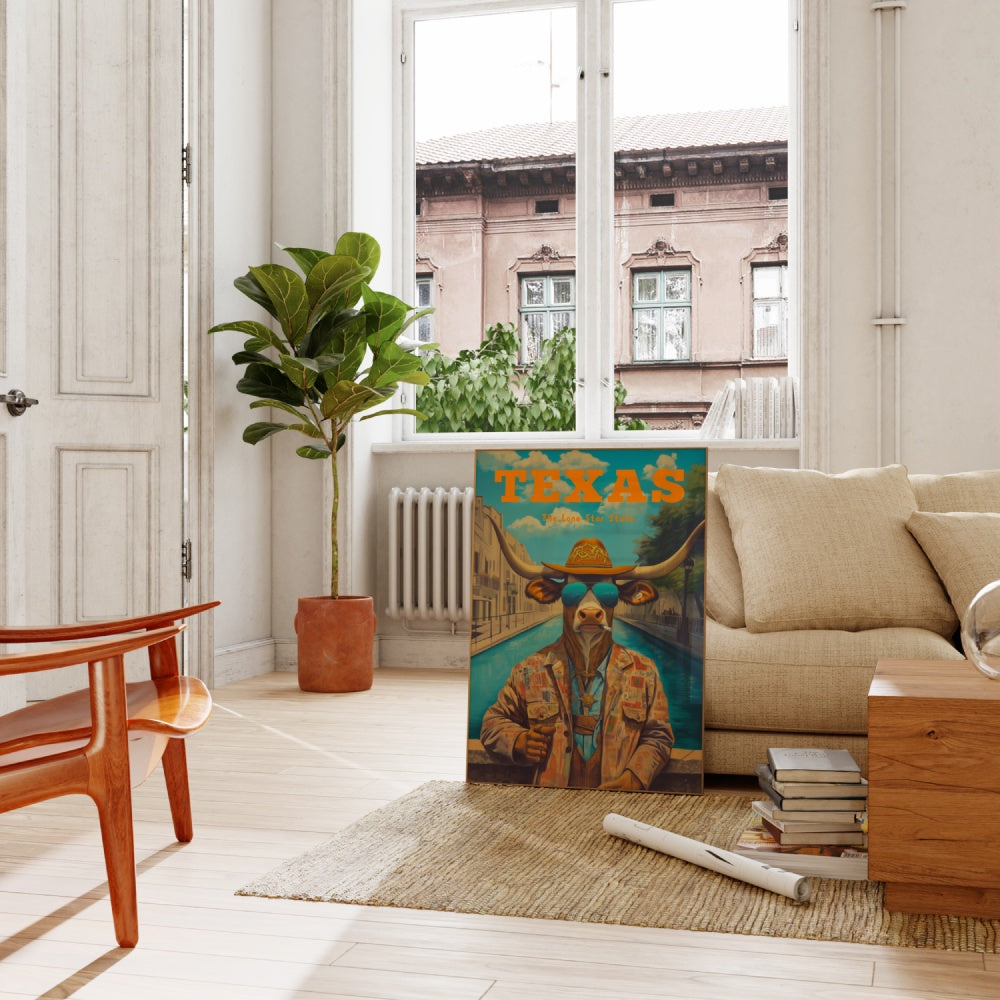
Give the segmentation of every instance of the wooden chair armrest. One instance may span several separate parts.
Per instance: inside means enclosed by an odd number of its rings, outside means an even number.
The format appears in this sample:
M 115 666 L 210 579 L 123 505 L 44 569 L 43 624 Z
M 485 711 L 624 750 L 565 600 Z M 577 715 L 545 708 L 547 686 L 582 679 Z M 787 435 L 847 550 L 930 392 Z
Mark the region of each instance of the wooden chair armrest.
M 0 676 L 37 672 L 86 663 L 93 663 L 121 656 L 128 652 L 162 643 L 172 638 L 184 630 L 185 625 L 171 625 L 163 628 L 142 632 L 132 632 L 114 639 L 28 653 L 16 653 L 0 655 Z
M 209 719 L 212 708 L 212 696 L 200 680 L 187 676 L 127 683 L 126 688 L 127 729 L 131 733 L 143 732 L 173 738 L 185 737 L 201 728 Z M 4 754 L 87 741 L 93 728 L 89 690 L 84 689 L 41 702 L 35 703 L 0 717 L 0 762 Z
M 212 601 L 203 604 L 119 620 L 58 626 L 0 626 L 0 643 L 23 643 L 80 640 L 142 630 L 159 628 L 201 613 L 219 605 L 221 601 Z

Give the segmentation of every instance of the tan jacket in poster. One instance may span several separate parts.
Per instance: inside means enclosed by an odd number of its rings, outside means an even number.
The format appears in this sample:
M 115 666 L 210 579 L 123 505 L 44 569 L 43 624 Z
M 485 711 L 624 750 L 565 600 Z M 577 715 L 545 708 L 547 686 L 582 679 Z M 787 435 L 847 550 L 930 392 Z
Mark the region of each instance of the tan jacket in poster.
M 628 768 L 646 789 L 668 762 L 675 737 L 670 723 L 668 702 L 655 665 L 649 658 L 613 643 L 607 669 L 601 714 L 601 782 L 617 779 Z M 570 670 L 561 640 L 515 664 L 494 705 L 485 712 L 481 733 L 482 744 L 494 753 L 517 764 L 513 750 L 516 738 L 530 726 L 555 725 L 551 750 L 545 763 L 537 768 L 533 784 L 555 787 L 568 787 L 573 744 Z

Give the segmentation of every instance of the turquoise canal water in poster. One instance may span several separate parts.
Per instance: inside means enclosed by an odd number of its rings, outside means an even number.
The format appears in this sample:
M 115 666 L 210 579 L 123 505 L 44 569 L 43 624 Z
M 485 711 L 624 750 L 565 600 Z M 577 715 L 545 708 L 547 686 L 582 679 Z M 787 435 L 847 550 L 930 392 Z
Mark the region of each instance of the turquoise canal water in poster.
M 478 451 L 476 455 L 476 504 L 473 553 L 473 606 L 468 743 L 469 780 L 506 781 L 561 787 L 601 787 L 626 790 L 700 791 L 702 783 L 702 725 L 705 451 L 700 449 L 603 449 Z

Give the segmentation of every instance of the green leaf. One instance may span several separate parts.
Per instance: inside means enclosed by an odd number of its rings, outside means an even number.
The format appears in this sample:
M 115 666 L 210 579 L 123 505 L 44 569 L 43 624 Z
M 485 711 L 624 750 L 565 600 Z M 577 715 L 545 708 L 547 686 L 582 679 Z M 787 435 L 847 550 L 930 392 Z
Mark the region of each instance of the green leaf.
M 369 280 L 373 277 L 377 270 L 380 260 L 380 245 L 373 237 L 366 233 L 358 232 L 347 232 L 340 237 L 335 249 L 336 253 L 353 257 L 360 265 L 369 269 L 370 275 Z
M 334 418 L 343 425 L 361 411 L 378 405 L 393 396 L 392 390 L 374 388 L 348 381 L 342 381 L 337 383 L 324 394 L 321 403 L 321 411 L 325 419 Z
M 310 336 L 308 346 L 304 353 L 318 359 L 339 359 L 334 366 L 324 370 L 325 382 L 330 385 L 343 380 L 354 380 L 366 356 L 367 348 L 363 317 L 353 310 L 345 310 L 335 316 L 321 321 Z
M 232 355 L 232 360 L 235 365 L 239 365 L 255 363 L 264 364 L 274 364 L 271 358 L 258 352 L 253 352 L 244 350 Z
M 249 337 L 244 343 L 244 350 L 257 353 L 261 352 L 273 346 L 268 341 L 255 337 Z M 287 353 L 287 348 L 282 347 L 281 353 Z
M 304 248 L 292 248 L 279 245 L 279 248 L 291 256 L 304 275 L 308 275 L 317 262 L 324 257 L 329 255 L 326 251 Z
M 296 449 L 296 454 L 304 458 L 319 460 L 331 458 L 331 452 L 327 449 L 323 449 L 308 445 L 304 445 Z
M 278 317 L 275 308 L 264 290 L 254 277 L 252 271 L 234 280 L 234 286 L 245 295 L 262 307 L 273 316 Z
M 399 414 L 412 415 L 421 420 L 426 419 L 426 415 L 422 411 L 410 408 L 393 408 L 376 411 L 378 412 L 364 414 L 358 418 L 360 421 L 391 414 Z
M 384 344 L 395 340 L 401 330 L 410 307 L 395 296 L 388 293 L 375 291 L 366 285 L 363 290 L 364 306 L 361 311 L 365 318 L 368 341 L 373 350 L 377 350 Z
M 243 440 L 248 443 L 255 444 L 274 434 L 289 428 L 287 424 L 268 422 L 257 422 L 251 424 L 246 427 L 243 433 Z
M 280 265 L 266 264 L 258 267 L 251 267 L 250 273 L 267 295 L 273 306 L 273 314 L 279 322 L 286 338 L 291 345 L 296 346 L 305 335 L 309 314 L 309 304 L 305 284 L 301 276 L 290 269 Z
M 297 387 L 305 391 L 313 387 L 319 374 L 313 359 L 290 356 L 281 356 L 280 361 L 282 370 Z
M 302 390 L 296 387 L 280 369 L 271 364 L 252 364 L 247 367 L 244 377 L 239 380 L 236 387 L 239 392 L 265 399 L 279 400 L 297 407 L 305 404 L 305 396 Z
M 283 353 L 288 353 L 287 347 L 278 335 L 264 324 L 256 321 L 245 320 L 216 325 L 209 329 L 208 333 L 211 334 L 226 330 L 233 330 L 248 335 L 251 339 L 245 343 L 246 349 L 253 350 L 257 348 L 259 341 L 263 345 L 273 347 Z
M 331 312 L 353 307 L 361 295 L 364 283 L 371 273 L 369 269 L 360 265 L 353 257 L 336 254 L 323 257 L 308 274 L 306 284 L 311 310 L 309 329 L 320 319 Z
M 312 438 L 322 439 L 323 435 L 322 431 L 312 423 L 299 423 L 297 424 L 289 425 L 287 429 L 296 431 Z
M 255 400 L 249 404 L 251 409 L 255 409 L 265 407 L 269 407 L 279 409 L 295 417 L 297 420 L 308 419 L 306 415 L 297 407 L 281 400 L 268 398 Z
M 421 358 L 401 348 L 393 343 L 385 343 L 373 358 L 371 367 L 364 383 L 376 387 L 393 386 L 402 381 L 418 384 L 426 384 L 430 378 L 423 370 Z

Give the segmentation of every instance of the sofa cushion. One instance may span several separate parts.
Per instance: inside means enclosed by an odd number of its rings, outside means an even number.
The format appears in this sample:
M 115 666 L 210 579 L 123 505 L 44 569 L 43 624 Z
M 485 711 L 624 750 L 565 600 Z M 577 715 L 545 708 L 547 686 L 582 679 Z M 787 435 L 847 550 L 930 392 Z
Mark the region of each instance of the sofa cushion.
M 943 475 L 911 474 L 910 478 L 919 510 L 934 512 L 949 512 L 960 511 L 1000 513 L 1000 470 L 980 471 Z
M 708 475 L 708 488 L 706 492 L 706 543 L 705 609 L 708 616 L 731 628 L 742 628 L 745 624 L 742 580 L 738 558 L 733 544 L 731 532 L 724 508 L 715 488 L 716 473 Z
M 1000 513 L 934 513 L 917 511 L 911 516 L 906 526 L 920 544 L 945 586 L 958 617 L 963 619 L 972 599 L 982 587 L 1000 578 Z
M 751 633 L 803 629 L 859 630 L 886 627 L 920 627 L 950 637 L 958 625 L 955 612 L 930 562 L 905 525 L 917 504 L 903 465 L 831 475 L 812 470 L 755 468 L 724 464 L 717 473 L 716 488 L 728 518 L 742 576 L 746 626 Z
M 755 634 L 743 629 L 730 629 L 710 619 L 706 621 L 704 673 L 704 716 L 706 729 L 862 734 L 867 732 L 867 694 L 878 658 L 963 659 L 962 654 L 947 639 L 921 628 L 888 628 L 863 631 L 803 630 Z

